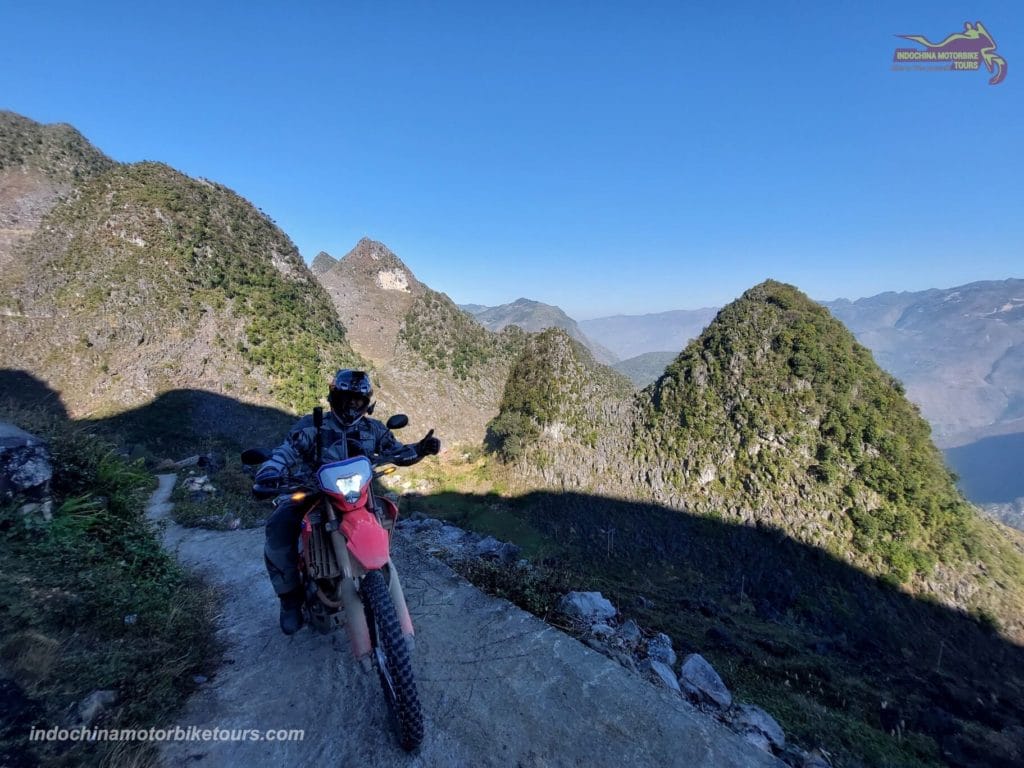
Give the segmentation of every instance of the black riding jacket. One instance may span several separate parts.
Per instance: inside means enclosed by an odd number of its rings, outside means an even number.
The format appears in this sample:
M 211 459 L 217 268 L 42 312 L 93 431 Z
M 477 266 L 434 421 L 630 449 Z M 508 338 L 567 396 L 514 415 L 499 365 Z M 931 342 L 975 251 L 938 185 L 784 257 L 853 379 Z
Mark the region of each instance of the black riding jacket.
M 326 462 L 342 460 L 353 453 L 346 450 L 346 440 L 357 440 L 364 455 L 370 457 L 380 454 L 398 454 L 393 462 L 404 467 L 418 462 L 421 458 L 415 445 L 406 445 L 398 441 L 389 429 L 382 422 L 365 416 L 350 427 L 343 427 L 332 412 L 327 412 L 321 428 L 322 450 L 322 460 Z M 285 441 L 272 451 L 270 459 L 260 466 L 257 476 L 265 469 L 274 469 L 280 474 L 302 475 L 311 474 L 315 465 L 316 430 L 312 415 L 306 415 L 294 425 Z

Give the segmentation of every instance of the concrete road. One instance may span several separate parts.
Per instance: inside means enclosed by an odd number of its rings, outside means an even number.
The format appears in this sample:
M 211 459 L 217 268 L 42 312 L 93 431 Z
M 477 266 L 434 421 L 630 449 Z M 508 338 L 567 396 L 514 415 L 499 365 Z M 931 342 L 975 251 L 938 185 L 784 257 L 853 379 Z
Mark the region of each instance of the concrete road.
M 287 766 L 429 766 L 618 767 L 625 766 L 750 767 L 783 765 L 667 691 L 658 688 L 575 640 L 505 601 L 484 594 L 418 548 L 411 534 L 399 533 L 393 555 L 403 579 L 418 638 L 413 661 L 425 718 L 426 737 L 418 753 L 407 755 L 395 744 L 376 674 L 365 670 L 352 658 L 343 629 L 325 637 L 306 630 L 288 639 L 277 628 L 277 604 L 262 566 L 263 530 L 216 532 L 169 525 L 165 544 L 223 591 L 219 631 L 228 648 L 224 665 L 188 702 L 176 725 L 234 730 L 302 729 L 305 737 L 297 741 L 186 741 L 165 743 L 160 754 L 165 766 L 280 768 Z M 151 508 L 153 517 L 165 516 L 173 475 L 162 479 Z

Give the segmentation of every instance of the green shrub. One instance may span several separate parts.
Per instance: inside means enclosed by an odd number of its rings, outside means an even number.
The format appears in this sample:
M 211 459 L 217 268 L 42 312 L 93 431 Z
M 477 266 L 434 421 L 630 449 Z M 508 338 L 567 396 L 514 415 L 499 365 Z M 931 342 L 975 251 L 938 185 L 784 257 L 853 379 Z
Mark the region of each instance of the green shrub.
M 5 599 L 0 615 L 1 653 L 17 682 L 44 711 L 49 722 L 59 722 L 67 708 L 96 689 L 115 689 L 120 701 L 101 721 L 112 727 L 144 727 L 163 723 L 194 686 L 192 676 L 208 669 L 218 651 L 213 638 L 215 595 L 184 572 L 161 546 L 155 529 L 144 519 L 145 502 L 154 480 L 138 463 L 125 462 L 111 445 L 89 430 L 36 413 L 0 408 L 0 419 L 12 421 L 50 440 L 55 470 L 52 486 L 55 510 L 50 523 L 20 514 L 18 501 L 0 509 L 0 587 Z M 110 744 L 78 744 L 61 758 L 77 764 L 98 765 Z M 51 647 L 60 656 L 40 652 Z

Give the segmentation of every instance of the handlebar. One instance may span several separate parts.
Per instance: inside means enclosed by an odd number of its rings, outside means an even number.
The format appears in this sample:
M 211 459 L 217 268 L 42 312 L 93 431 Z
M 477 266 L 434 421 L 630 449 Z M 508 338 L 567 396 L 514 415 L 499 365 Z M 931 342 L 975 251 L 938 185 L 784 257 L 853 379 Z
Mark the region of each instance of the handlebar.
M 253 496 L 258 499 L 270 499 L 288 494 L 296 501 L 322 493 L 318 484 L 310 485 L 308 479 L 284 476 L 275 479 L 273 483 L 255 482 L 252 487 Z M 415 463 L 422 457 L 417 446 L 432 437 L 435 430 L 431 429 L 419 444 L 410 444 L 390 453 L 378 454 L 374 456 L 366 456 L 373 469 L 372 475 L 375 479 L 395 471 L 393 466 L 377 472 L 376 467 L 387 463 L 399 466 L 407 466 Z M 241 456 L 243 464 L 254 466 L 266 462 L 271 456 L 259 449 L 250 449 L 243 452 Z M 390 430 L 404 427 L 409 422 L 403 415 L 401 423 L 391 423 L 396 417 L 392 417 L 387 425 Z M 317 456 L 317 463 L 322 462 L 318 445 Z M 314 414 L 315 421 L 318 416 Z
M 301 482 L 296 482 L 296 478 L 282 477 L 279 482 L 272 484 L 255 482 L 252 487 L 253 497 L 263 500 L 285 495 L 304 494 L 303 498 L 321 493 L 320 487 Z M 375 457 L 367 457 L 373 467 L 391 463 L 402 458 L 402 454 L 414 447 L 410 445 L 390 454 L 379 454 Z M 395 470 L 390 467 L 384 470 L 372 472 L 374 480 Z

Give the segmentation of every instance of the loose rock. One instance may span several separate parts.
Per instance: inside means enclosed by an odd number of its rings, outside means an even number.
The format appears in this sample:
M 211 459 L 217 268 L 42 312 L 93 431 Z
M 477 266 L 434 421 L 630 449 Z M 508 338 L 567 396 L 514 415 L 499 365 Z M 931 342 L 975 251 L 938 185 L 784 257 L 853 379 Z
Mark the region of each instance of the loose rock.
M 509 565 L 518 561 L 522 550 L 516 545 L 509 542 L 502 542 L 497 552 L 497 556 L 500 562 Z
M 0 422 L 0 501 L 7 501 L 18 495 L 25 495 L 35 501 L 45 500 L 49 493 L 49 484 L 53 474 L 52 462 L 45 442 L 11 424 Z
M 725 711 L 732 705 L 732 695 L 716 671 L 701 655 L 693 653 L 687 656 L 684 660 L 679 678 L 679 682 L 684 693 L 699 703 L 707 703 Z
M 506 542 L 501 542 L 491 536 L 487 536 L 476 544 L 474 548 L 474 554 L 478 557 L 490 559 L 495 559 L 506 564 L 510 564 L 514 562 L 519 558 L 520 550 L 516 545 Z
M 653 682 L 680 693 L 680 685 L 671 668 L 658 660 L 648 659 L 641 663 L 641 670 L 645 675 L 649 679 Z
M 647 646 L 647 653 L 649 658 L 653 660 L 658 661 L 670 667 L 674 667 L 677 661 L 677 657 L 672 646 L 672 639 L 663 633 L 659 633 L 648 641 Z
M 779 751 L 785 748 L 785 735 L 782 728 L 774 718 L 764 710 L 757 706 L 746 704 L 740 704 L 736 709 L 731 719 L 734 727 L 746 736 L 754 743 L 770 752 Z
M 629 619 L 622 624 L 616 631 L 616 637 L 623 645 L 633 647 L 639 644 L 642 638 L 641 632 L 639 627 L 633 619 Z
M 456 526 L 444 525 L 438 530 L 438 543 L 440 546 L 447 547 L 459 544 L 466 538 L 466 532 Z
M 210 481 L 207 475 L 200 476 L 194 476 L 186 478 L 183 483 L 183 489 L 191 493 L 213 493 L 216 489 Z
M 29 521 L 41 521 L 45 523 L 52 521 L 52 513 L 53 503 L 50 498 L 42 502 L 32 502 L 24 504 L 18 508 L 18 513 Z
M 586 621 L 595 621 L 612 618 L 617 614 L 614 606 L 599 592 L 577 592 L 573 591 L 565 595 L 559 603 L 559 611 L 570 617 Z
M 492 536 L 487 536 L 477 542 L 474 548 L 474 554 L 478 557 L 485 557 L 494 554 L 500 546 L 500 542 Z

